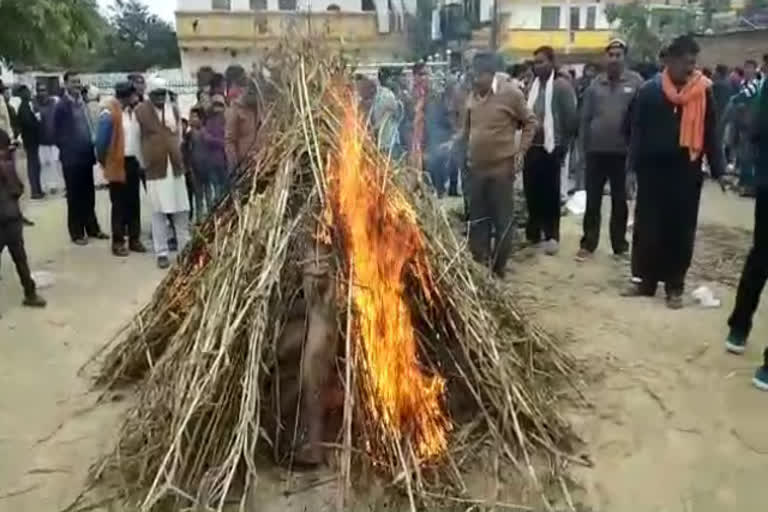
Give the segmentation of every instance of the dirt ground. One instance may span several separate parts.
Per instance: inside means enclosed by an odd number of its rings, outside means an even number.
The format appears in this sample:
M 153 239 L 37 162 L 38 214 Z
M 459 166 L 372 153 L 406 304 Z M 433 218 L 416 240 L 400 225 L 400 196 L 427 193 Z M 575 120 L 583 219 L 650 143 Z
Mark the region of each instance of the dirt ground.
M 559 257 L 538 256 L 518 263 L 509 285 L 545 327 L 560 335 L 584 364 L 585 394 L 593 407 L 568 411 L 594 465 L 591 469 L 574 468 L 573 475 L 583 488 L 576 496 L 594 512 L 710 512 L 764 510 L 768 492 L 765 486 L 768 476 L 768 396 L 750 388 L 750 380 L 768 336 L 768 315 L 758 313 L 753 343 L 744 357 L 725 356 L 722 345 L 734 288 L 710 282 L 723 307 L 707 310 L 691 305 L 681 312 L 668 311 L 661 299 L 624 300 L 617 295 L 629 276 L 627 266 L 612 260 L 605 235 L 595 260 L 578 265 L 574 260 L 580 232 L 579 219 L 570 216 L 563 221 L 563 248 Z M 113 441 L 123 403 L 93 406 L 96 396 L 88 391 L 88 379 L 76 373 L 85 361 L 147 300 L 162 276 L 149 255 L 120 260 L 112 258 L 104 241 L 82 248 L 69 245 L 65 230 L 65 203 L 61 197 L 27 205 L 26 212 L 38 225 L 25 231 L 33 269 L 51 271 L 57 283 L 43 292 L 51 305 L 45 311 L 31 311 L 20 308 L 21 291 L 8 255 L 3 255 L 0 276 L 0 512 L 58 512 L 78 495 L 90 465 Z M 705 189 L 700 223 L 751 229 L 753 202 L 723 195 L 713 187 Z M 257 510 L 325 510 L 319 501 L 330 501 L 329 492 L 262 502 Z M 101 191 L 98 200 L 99 219 L 107 229 L 107 196 Z M 701 283 L 692 278 L 691 289 Z

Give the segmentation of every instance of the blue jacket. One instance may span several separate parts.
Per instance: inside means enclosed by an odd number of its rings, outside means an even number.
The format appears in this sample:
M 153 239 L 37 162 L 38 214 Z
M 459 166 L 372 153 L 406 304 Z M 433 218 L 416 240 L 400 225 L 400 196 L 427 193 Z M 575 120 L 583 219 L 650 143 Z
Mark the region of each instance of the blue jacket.
M 76 112 L 78 105 L 66 94 L 56 105 L 54 112 L 54 124 L 55 142 L 60 152 L 60 159 L 64 167 L 92 167 L 96 162 L 93 143 L 88 118 L 87 107 L 81 103 L 81 113 Z

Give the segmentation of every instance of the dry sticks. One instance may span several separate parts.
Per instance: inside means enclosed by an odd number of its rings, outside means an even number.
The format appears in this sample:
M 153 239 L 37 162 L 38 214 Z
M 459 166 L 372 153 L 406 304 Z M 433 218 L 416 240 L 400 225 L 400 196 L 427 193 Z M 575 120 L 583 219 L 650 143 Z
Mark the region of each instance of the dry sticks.
M 275 64 L 265 103 L 266 118 L 259 143 L 250 161 L 238 173 L 232 194 L 216 209 L 134 322 L 100 354 L 97 384 L 110 389 L 136 384 L 137 398 L 124 423 L 115 449 L 94 471 L 94 481 L 115 487 L 120 496 L 144 512 L 164 506 L 200 506 L 219 511 L 236 494 L 243 506 L 257 475 L 258 458 L 269 454 L 284 455 L 274 394 L 278 343 L 290 312 L 301 297 L 304 256 L 321 242 L 330 247 L 337 291 L 338 383 L 344 394 L 338 465 L 343 488 L 355 483 L 353 467 L 366 466 L 402 485 L 414 509 L 443 495 L 466 501 L 462 472 L 469 461 L 483 455 L 478 447 L 491 446 L 541 488 L 560 480 L 536 472 L 534 460 L 550 460 L 548 468 L 561 468 L 560 455 L 570 453 L 573 436 L 558 410 L 561 387 L 573 378 L 573 362 L 551 337 L 527 319 L 507 291 L 470 260 L 440 207 L 412 169 L 394 169 L 360 131 L 356 131 L 363 187 L 376 202 L 367 214 L 378 222 L 349 223 L 349 212 L 340 207 L 343 175 L 338 169 L 348 141 L 351 89 L 344 62 L 305 39 L 290 47 L 279 47 L 271 57 Z M 438 410 L 430 411 L 433 424 L 418 423 L 426 412 L 419 404 L 407 407 L 407 387 L 388 409 L 381 387 L 389 383 L 379 352 L 395 341 L 392 334 L 367 339 L 363 329 L 370 318 L 388 319 L 387 314 L 370 317 L 366 307 L 382 307 L 382 286 L 393 287 L 397 305 L 413 327 L 414 360 L 400 360 L 398 368 L 415 378 L 411 386 L 443 386 L 420 390 L 426 398 L 439 388 Z M 389 236 L 402 236 L 412 225 L 410 255 L 396 279 L 375 284 L 360 281 L 365 276 L 384 277 L 396 246 L 360 258 L 360 240 L 375 240 L 391 222 Z M 444 417 L 447 446 L 426 435 L 441 422 Z

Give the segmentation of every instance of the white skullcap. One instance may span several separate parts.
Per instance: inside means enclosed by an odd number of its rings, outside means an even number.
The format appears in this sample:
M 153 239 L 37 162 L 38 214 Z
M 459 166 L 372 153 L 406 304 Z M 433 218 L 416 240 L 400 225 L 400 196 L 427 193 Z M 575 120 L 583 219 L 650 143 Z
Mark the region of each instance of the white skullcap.
M 158 76 L 151 76 L 147 82 L 147 89 L 149 93 L 160 90 L 166 90 L 167 92 L 168 86 L 167 81 L 163 79 Z

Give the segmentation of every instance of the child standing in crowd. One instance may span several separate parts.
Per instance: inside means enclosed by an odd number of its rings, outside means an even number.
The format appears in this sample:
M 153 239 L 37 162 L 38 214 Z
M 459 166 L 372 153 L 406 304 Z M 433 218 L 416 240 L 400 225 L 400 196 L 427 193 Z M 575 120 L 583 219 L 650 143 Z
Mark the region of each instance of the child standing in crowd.
M 201 222 L 207 213 L 212 209 L 214 201 L 214 192 L 207 164 L 208 155 L 205 144 L 202 138 L 202 129 L 204 116 L 201 108 L 196 106 L 191 109 L 189 120 L 189 129 L 185 136 L 183 148 L 183 155 L 188 172 L 193 185 L 194 196 L 193 198 L 196 221 Z
M 4 130 L 0 129 L 0 255 L 7 246 L 16 267 L 24 292 L 23 306 L 41 308 L 46 306 L 46 302 L 37 294 L 36 287 L 29 268 L 27 255 L 24 246 L 22 217 L 19 205 L 19 199 L 23 192 L 23 187 L 15 171 L 10 150 L 11 142 L 9 135 Z
M 229 180 L 225 147 L 226 123 L 225 115 L 226 103 L 223 95 L 217 94 L 211 98 L 211 107 L 208 113 L 201 133 L 207 154 L 211 180 L 215 188 L 216 199 L 220 199 L 228 192 Z

